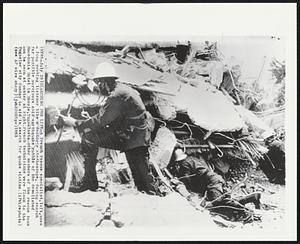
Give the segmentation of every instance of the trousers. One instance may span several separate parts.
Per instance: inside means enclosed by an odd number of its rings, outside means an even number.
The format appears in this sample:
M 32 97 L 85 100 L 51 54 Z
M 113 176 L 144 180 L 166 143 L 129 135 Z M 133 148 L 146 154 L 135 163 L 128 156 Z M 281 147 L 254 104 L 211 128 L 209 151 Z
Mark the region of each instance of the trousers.
M 151 176 L 149 172 L 149 156 L 148 147 L 142 146 L 143 147 L 138 147 L 127 151 L 125 152 L 126 158 L 133 176 L 134 182 L 136 186 L 139 191 L 143 191 L 150 194 L 156 192 L 156 190 L 154 186 L 153 185 L 153 181 Z
M 149 154 L 147 146 L 141 146 L 125 151 L 126 158 L 130 168 L 135 185 L 139 191 L 143 191 L 149 194 L 156 193 L 155 188 L 153 184 L 153 179 L 150 174 L 149 165 Z M 85 172 L 83 186 L 84 190 L 87 189 L 92 190 L 96 190 L 98 185 L 96 187 L 97 177 L 96 172 L 96 168 L 98 149 L 99 146 L 95 134 L 87 134 L 82 136 L 81 149 L 81 153 L 84 155 L 85 161 L 84 160 Z

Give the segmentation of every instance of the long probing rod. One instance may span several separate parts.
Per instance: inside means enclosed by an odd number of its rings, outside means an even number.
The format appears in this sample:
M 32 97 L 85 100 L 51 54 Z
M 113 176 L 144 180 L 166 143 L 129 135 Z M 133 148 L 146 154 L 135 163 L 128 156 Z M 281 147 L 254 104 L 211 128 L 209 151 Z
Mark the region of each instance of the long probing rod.
M 70 104 L 68 104 L 67 116 L 70 116 L 71 110 L 72 107 L 74 102 L 77 97 L 77 92 L 75 89 L 75 95 Z M 63 130 L 64 130 L 64 124 L 60 130 L 57 140 L 56 144 L 57 143 L 58 144 L 61 138 Z

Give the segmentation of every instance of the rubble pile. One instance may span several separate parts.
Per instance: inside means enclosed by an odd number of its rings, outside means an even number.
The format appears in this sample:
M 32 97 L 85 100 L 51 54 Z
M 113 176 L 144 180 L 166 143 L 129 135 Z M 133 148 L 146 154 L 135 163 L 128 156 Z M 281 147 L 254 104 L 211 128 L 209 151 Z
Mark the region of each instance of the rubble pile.
M 112 213 L 113 211 L 112 219 L 114 219 L 124 223 L 124 227 L 143 227 L 148 226 L 163 227 L 167 226 L 174 227 L 187 227 L 202 226 L 215 228 L 215 224 L 208 215 L 208 212 L 204 212 L 198 211 L 194 208 L 183 198 L 177 193 L 172 193 L 163 198 L 155 196 L 150 196 L 142 194 L 134 195 L 127 195 L 120 198 L 114 198 L 112 205 Z
M 160 178 L 160 185 L 170 186 L 163 172 L 171 158 L 172 153 L 175 147 L 181 147 L 189 155 L 202 155 L 210 166 L 228 180 L 235 182 L 242 179 L 256 169 L 257 163 L 263 156 L 265 150 L 261 134 L 266 131 L 273 131 L 270 127 L 253 113 L 240 105 L 236 85 L 239 75 L 234 66 L 227 64 L 219 55 L 216 44 L 205 43 L 203 49 L 189 51 L 184 62 L 178 62 L 175 53 L 166 52 L 156 49 L 144 51 L 138 48 L 139 55 L 133 55 L 129 46 L 106 53 L 95 52 L 83 47 L 78 49 L 72 45 L 68 47 L 51 44 L 47 44 L 47 69 L 46 102 L 59 108 L 64 113 L 69 109 L 65 101 L 61 102 L 53 92 L 64 91 L 61 95 L 67 98 L 75 87 L 72 83 L 72 77 L 81 74 L 90 79 L 97 64 L 104 61 L 112 62 L 120 76 L 119 81 L 127 84 L 139 91 L 146 108 L 154 117 L 156 124 L 152 136 L 153 142 L 150 148 L 150 161 L 159 173 L 155 177 Z M 100 226 L 104 217 L 110 212 L 109 219 L 114 227 L 135 226 L 181 226 L 198 225 L 209 226 L 213 225 L 213 221 L 206 217 L 207 212 L 201 212 L 197 210 L 186 200 L 172 190 L 163 198 L 135 193 L 121 195 L 122 191 L 116 193 L 117 197 L 110 199 L 103 186 L 103 191 L 94 193 L 90 192 L 77 194 L 56 190 L 46 192 L 46 216 L 48 225 L 73 225 L 77 217 L 76 208 L 83 206 L 88 217 L 83 221 L 86 225 Z M 47 177 L 59 177 L 66 191 L 82 177 L 82 162 L 78 160 L 79 140 L 64 134 L 59 145 L 56 143 L 58 132 L 46 134 L 46 152 L 61 151 L 61 154 L 46 158 L 46 167 L 53 168 L 60 166 L 64 176 L 49 173 Z M 86 88 L 73 105 L 71 113 L 74 118 L 81 118 L 82 111 L 88 111 L 92 117 L 103 104 L 103 99 Z M 122 182 L 118 177 L 118 171 L 111 170 L 107 172 L 115 182 Z M 59 147 L 66 143 L 76 143 L 70 148 Z M 60 220 L 56 219 L 59 215 L 66 210 L 66 216 Z M 71 167 L 71 179 L 67 179 L 68 171 Z M 49 113 L 51 123 L 53 113 Z M 132 183 L 131 178 L 125 183 Z M 110 157 L 118 161 L 114 155 Z
M 284 134 L 284 122 L 285 118 L 284 113 L 285 115 L 285 110 L 284 106 L 280 106 L 282 107 L 273 108 L 262 112 L 255 112 L 255 115 L 263 120 L 269 126 L 276 131 L 277 131 L 277 134 Z M 284 139 L 284 135 L 282 135 L 282 139 Z
M 47 226 L 72 226 L 76 225 L 91 226 L 101 228 L 109 226 L 118 228 L 135 227 L 162 227 L 167 226 L 180 227 L 192 227 L 196 225 L 206 227 L 216 228 L 216 226 L 210 217 L 207 212 L 198 211 L 194 208 L 183 198 L 177 193 L 170 194 L 163 198 L 156 196 L 151 196 L 137 192 L 120 192 L 120 196 L 109 199 L 108 193 L 86 191 L 82 193 L 72 193 L 61 190 L 46 191 L 46 220 Z M 109 205 L 110 207 L 109 224 L 103 222 L 104 214 Z
M 47 191 L 45 195 L 45 207 L 46 205 L 45 214 L 46 226 L 60 226 L 75 225 L 92 226 L 96 226 L 103 215 L 101 211 L 107 207 L 109 199 L 107 193 L 97 192 L 92 192 L 88 191 L 81 193 L 73 193 L 62 190 L 55 190 L 51 191 Z
M 182 131 L 187 133 L 192 132 L 188 137 L 200 140 L 203 145 L 207 145 L 211 148 L 214 143 L 215 133 L 222 132 L 231 139 L 222 141 L 220 143 L 229 145 L 243 135 L 243 130 L 247 129 L 245 122 L 249 124 L 245 117 L 239 108 L 232 103 L 232 98 L 228 99 L 219 88 L 224 79 L 222 75 L 229 71 L 216 55 L 216 44 L 209 46 L 207 42 L 202 50 L 195 50 L 189 55 L 185 64 L 176 64 L 176 68 L 173 73 L 172 70 L 163 68 L 167 65 L 168 58 L 162 52 L 158 53 L 154 49 L 143 53 L 143 58 L 138 58 L 129 54 L 129 49 L 126 45 L 122 50 L 118 50 L 106 54 L 93 52 L 85 50 L 83 55 L 83 50 L 78 51 L 63 46 L 55 47 L 48 45 L 49 53 L 47 74 L 70 74 L 75 75 L 80 71 L 90 77 L 96 64 L 106 59 L 111 60 L 116 63 L 116 68 L 120 74 L 120 81 L 131 85 L 136 89 L 141 92 L 142 97 L 150 97 L 151 101 L 144 99 L 146 104 L 154 105 L 155 111 L 151 111 L 155 118 L 157 114 L 157 121 L 163 120 L 173 132 L 172 126 L 169 126 L 176 117 L 179 112 L 186 112 L 190 121 L 189 125 L 186 120 L 179 120 L 179 126 L 182 126 Z M 238 150 L 243 156 L 243 160 L 248 157 L 247 154 L 259 154 L 251 146 L 250 142 L 246 140 L 233 144 L 234 155 Z M 208 138 L 200 138 L 210 133 L 210 144 L 206 143 Z M 231 136 L 229 132 L 233 132 L 235 136 Z M 206 54 L 214 53 L 213 57 Z M 65 53 L 65 55 L 59 55 L 56 53 Z M 174 134 L 181 140 L 178 136 L 178 131 Z M 55 52 L 51 49 L 59 49 Z M 198 132 L 193 133 L 196 129 Z

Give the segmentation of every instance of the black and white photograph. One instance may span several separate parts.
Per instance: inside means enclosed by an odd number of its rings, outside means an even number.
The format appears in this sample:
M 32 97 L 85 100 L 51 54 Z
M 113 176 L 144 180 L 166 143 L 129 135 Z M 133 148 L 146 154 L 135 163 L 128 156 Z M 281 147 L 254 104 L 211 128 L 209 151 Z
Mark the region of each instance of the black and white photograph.
M 119 228 L 149 226 L 168 226 L 172 227 L 209 226 L 216 228 L 269 228 L 280 229 L 284 217 L 285 183 L 285 131 L 284 127 L 285 107 L 285 61 L 283 40 L 274 36 L 256 37 L 229 37 L 201 38 L 197 41 L 184 40 L 142 42 L 132 41 L 93 41 L 89 42 L 54 40 L 47 40 L 46 47 L 45 120 L 45 226 L 85 225 L 100 228 L 107 226 Z
M 271 4 L 197 3 L 142 3 L 55 3 L 47 4 L 5 3 L 3 14 L 3 102 L 3 239 L 11 241 L 257 241 L 293 241 L 297 239 L 297 59 L 296 4 L 290 3 Z

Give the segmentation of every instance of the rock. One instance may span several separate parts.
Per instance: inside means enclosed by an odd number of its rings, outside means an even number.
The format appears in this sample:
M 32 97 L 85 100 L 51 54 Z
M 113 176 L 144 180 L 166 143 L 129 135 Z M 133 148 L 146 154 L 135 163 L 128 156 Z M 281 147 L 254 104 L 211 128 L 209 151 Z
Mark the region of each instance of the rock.
M 150 157 L 150 162 L 156 162 L 160 168 L 161 169 L 165 168 L 168 165 L 172 155 L 173 151 L 174 148 L 177 142 L 177 140 L 175 136 L 169 129 L 165 127 L 160 127 L 162 128 L 159 128 L 156 136 L 155 139 L 149 149 Z
M 194 87 L 189 84 L 182 84 L 181 88 L 178 92 L 175 97 L 170 98 L 176 106 L 176 111 L 187 111 L 190 118 L 195 124 L 207 130 L 212 132 L 216 131 L 220 132 L 225 131 L 227 132 L 240 130 L 246 126 L 244 122 L 236 110 L 234 105 L 218 90 L 210 84 L 204 82 L 200 82 L 197 87 Z
M 102 217 L 102 216 L 101 212 L 96 210 L 95 208 L 89 207 L 85 207 L 78 205 L 71 204 L 63 207 L 46 207 L 45 210 L 45 226 L 88 226 L 95 227 L 99 222 L 99 221 Z
M 45 180 L 45 189 L 46 191 L 57 190 L 61 189 L 63 185 L 58 177 L 46 177 Z
M 202 212 L 197 210 L 187 202 L 188 201 L 177 193 L 173 193 L 164 197 L 152 196 L 144 194 L 132 195 L 127 195 L 113 199 L 112 208 L 113 214 L 111 219 L 124 223 L 124 227 L 167 227 L 190 227 L 201 226 L 217 228 L 209 216 L 208 212 Z
M 176 116 L 176 110 L 174 104 L 172 104 L 172 102 L 167 100 L 161 95 L 156 94 L 153 99 L 154 99 L 154 103 L 156 106 L 158 110 L 159 115 L 162 119 L 167 120 L 174 119 Z
M 45 197 L 45 205 L 49 207 L 54 207 L 67 205 L 72 204 L 78 204 L 82 206 L 91 206 L 96 207 L 96 208 L 101 210 L 107 207 L 109 202 L 108 195 L 106 192 L 92 192 L 88 190 L 81 193 L 74 193 L 61 190 L 59 191 L 50 191 L 46 192 Z
M 116 227 L 114 222 L 113 221 L 104 219 L 99 226 L 96 226 L 101 228 L 104 227 L 102 228 L 109 227 Z

